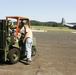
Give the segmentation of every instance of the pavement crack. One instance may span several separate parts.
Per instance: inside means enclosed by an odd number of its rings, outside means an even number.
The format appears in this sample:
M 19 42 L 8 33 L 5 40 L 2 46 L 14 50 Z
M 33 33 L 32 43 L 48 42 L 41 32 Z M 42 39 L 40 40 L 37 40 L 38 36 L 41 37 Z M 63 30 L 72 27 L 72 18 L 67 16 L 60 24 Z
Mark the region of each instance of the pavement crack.
M 41 70 L 40 72 L 40 70 L 41 68 L 37 60 L 36 62 L 36 59 L 38 59 L 39 55 L 38 51 L 37 54 L 34 59 L 33 62 L 34 60 L 34 62 L 37 66 L 37 70 L 35 75 L 40 75 Z

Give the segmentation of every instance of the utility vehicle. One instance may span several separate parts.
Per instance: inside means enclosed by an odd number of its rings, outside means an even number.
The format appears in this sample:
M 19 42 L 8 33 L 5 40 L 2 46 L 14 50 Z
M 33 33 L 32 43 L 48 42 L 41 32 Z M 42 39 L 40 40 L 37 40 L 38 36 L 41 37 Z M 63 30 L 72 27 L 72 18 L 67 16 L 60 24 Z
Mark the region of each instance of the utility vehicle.
M 25 57 L 26 53 L 25 49 L 24 48 L 24 44 L 22 43 L 23 37 L 22 39 L 20 35 L 21 35 L 19 32 L 22 27 L 23 27 L 22 22 L 25 21 L 28 23 L 28 24 L 30 28 L 30 22 L 29 18 L 28 18 L 21 16 L 6 16 L 6 19 L 0 19 L 0 61 L 5 61 L 3 62 L 8 61 L 12 64 L 17 63 L 21 58 Z M 36 46 L 35 48 L 36 43 L 36 39 L 34 38 L 33 37 L 32 51 L 32 55 L 33 57 L 36 53 Z M 12 18 L 13 20 L 13 22 L 11 22 L 12 26 L 11 30 L 12 30 L 11 36 L 9 36 L 9 32 L 7 24 Z M 15 36 L 14 34 L 15 32 Z

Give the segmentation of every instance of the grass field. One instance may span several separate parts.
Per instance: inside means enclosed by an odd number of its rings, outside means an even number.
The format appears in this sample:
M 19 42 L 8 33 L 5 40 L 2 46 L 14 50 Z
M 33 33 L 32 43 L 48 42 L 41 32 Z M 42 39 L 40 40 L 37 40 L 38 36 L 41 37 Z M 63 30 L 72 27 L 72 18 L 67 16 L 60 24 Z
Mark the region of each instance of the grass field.
M 68 28 L 69 27 L 55 27 L 43 26 L 32 26 L 31 28 L 34 30 L 46 30 L 59 31 L 65 31 L 76 32 L 76 30 Z

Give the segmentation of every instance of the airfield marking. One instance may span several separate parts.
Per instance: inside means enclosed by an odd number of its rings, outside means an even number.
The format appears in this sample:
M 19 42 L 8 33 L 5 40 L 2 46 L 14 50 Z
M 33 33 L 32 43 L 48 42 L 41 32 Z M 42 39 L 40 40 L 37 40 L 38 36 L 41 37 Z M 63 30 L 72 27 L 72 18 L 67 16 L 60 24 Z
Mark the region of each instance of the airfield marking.
M 31 30 L 34 32 L 47 32 L 47 30 Z
M 76 32 L 70 32 L 72 33 L 76 33 Z

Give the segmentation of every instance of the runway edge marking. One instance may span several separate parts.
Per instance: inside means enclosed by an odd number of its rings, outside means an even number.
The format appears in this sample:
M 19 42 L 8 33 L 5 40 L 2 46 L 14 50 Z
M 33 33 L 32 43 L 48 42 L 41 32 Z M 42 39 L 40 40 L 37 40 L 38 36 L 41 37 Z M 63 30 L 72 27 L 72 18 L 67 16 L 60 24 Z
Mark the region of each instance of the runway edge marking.
M 47 32 L 47 30 L 31 30 L 34 32 Z
M 76 32 L 70 32 L 72 33 L 76 33 Z

